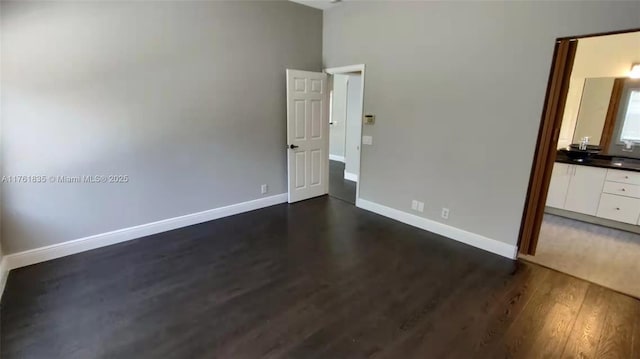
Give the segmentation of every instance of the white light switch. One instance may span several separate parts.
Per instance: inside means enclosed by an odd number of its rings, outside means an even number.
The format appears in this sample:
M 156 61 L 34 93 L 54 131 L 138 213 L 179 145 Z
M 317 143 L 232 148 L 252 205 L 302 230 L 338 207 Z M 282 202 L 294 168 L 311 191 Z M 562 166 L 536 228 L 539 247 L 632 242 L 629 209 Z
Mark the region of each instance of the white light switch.
M 362 140 L 363 145 L 372 145 L 373 140 L 372 136 L 364 136 L 363 135 Z

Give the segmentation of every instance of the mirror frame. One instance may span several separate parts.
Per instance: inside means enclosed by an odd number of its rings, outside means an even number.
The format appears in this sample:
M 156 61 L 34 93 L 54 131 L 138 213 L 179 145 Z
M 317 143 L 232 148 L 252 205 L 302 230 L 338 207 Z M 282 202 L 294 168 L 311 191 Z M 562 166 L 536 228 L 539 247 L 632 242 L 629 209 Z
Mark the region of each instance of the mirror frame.
M 604 154 L 608 154 L 611 143 L 617 140 L 613 138 L 619 112 L 625 85 L 629 82 L 640 82 L 640 80 L 626 77 L 622 78 L 616 78 L 613 86 L 612 93 L 604 125 L 600 143 L 600 147 L 602 148 Z

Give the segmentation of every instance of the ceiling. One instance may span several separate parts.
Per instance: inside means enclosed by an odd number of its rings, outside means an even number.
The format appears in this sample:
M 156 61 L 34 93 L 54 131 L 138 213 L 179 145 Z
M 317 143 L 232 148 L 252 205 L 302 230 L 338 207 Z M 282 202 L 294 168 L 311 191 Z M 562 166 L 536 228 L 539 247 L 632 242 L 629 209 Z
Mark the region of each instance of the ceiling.
M 312 7 L 323 10 L 338 5 L 338 3 L 334 3 L 330 0 L 290 0 L 290 1 L 298 3 Z

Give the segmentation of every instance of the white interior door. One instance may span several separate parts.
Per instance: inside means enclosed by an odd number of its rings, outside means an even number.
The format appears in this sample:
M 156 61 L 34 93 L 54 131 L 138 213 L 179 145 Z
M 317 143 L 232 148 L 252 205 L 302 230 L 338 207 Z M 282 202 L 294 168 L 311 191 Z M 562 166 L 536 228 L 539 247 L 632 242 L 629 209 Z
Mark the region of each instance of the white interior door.
M 328 193 L 328 161 L 329 137 L 327 79 L 327 74 L 312 72 L 286 69 L 287 87 L 287 126 L 288 178 L 288 202 L 290 203 L 326 194 Z

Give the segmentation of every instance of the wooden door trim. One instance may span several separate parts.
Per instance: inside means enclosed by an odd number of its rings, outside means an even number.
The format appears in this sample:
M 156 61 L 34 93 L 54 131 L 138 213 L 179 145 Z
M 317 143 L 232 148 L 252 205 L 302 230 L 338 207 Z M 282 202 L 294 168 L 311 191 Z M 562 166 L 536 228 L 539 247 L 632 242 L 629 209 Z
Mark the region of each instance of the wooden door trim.
M 556 40 L 575 40 L 585 38 L 596 37 L 612 35 L 622 34 L 636 32 L 640 32 L 640 28 L 633 28 L 631 29 L 619 30 L 604 32 L 587 34 L 574 36 L 565 37 L 561 37 Z
M 543 218 L 546 199 L 556 154 L 556 148 L 569 86 L 570 77 L 577 48 L 577 39 L 560 39 L 556 41 L 545 99 L 542 118 L 540 125 L 536 147 L 520 230 L 519 241 L 519 253 L 534 255 Z
M 612 140 L 613 134 L 614 129 L 623 88 L 625 84 L 626 78 L 616 78 L 614 81 L 610 100 L 606 116 L 601 139 L 599 146 L 603 149 L 603 151 L 607 152 Z

